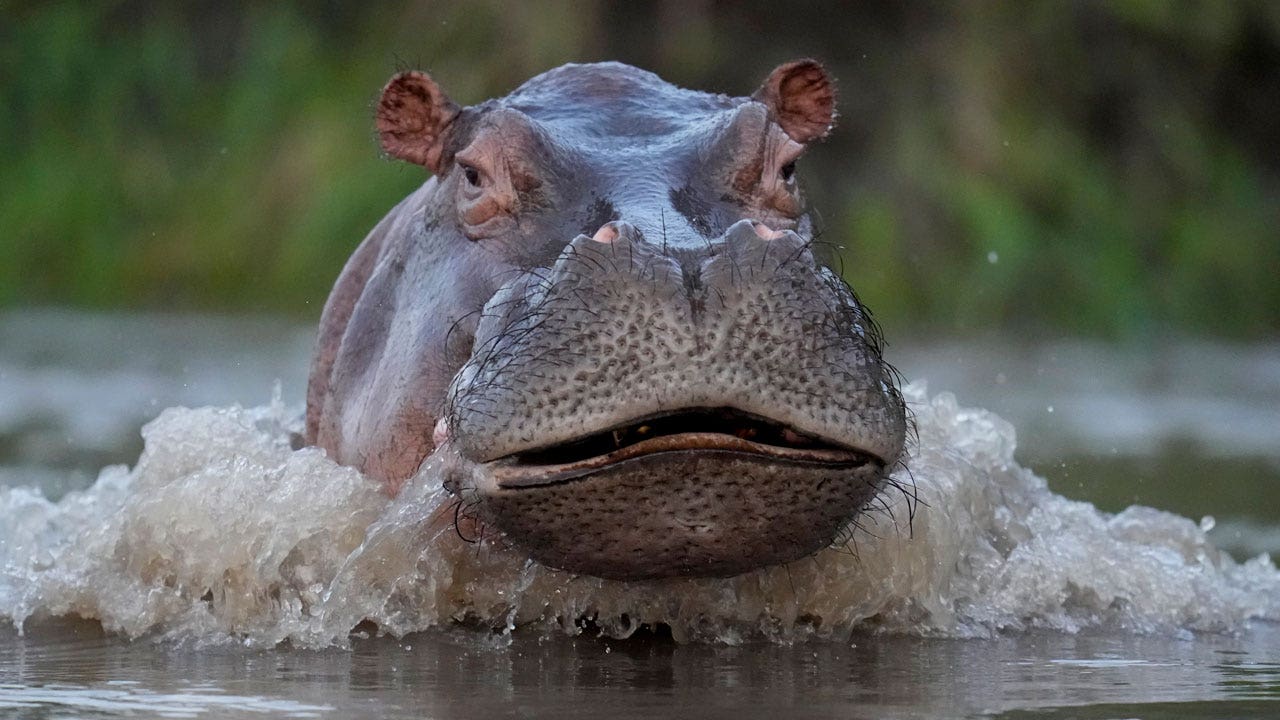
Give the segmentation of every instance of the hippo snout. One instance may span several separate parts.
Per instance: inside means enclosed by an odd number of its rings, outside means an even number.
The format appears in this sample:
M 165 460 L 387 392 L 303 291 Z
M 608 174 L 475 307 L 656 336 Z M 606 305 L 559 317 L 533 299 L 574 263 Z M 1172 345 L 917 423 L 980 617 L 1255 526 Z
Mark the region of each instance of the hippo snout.
M 664 247 L 628 223 L 611 223 L 609 243 L 582 234 L 566 246 L 549 270 L 530 273 L 508 283 L 487 304 L 476 334 L 475 351 L 456 377 L 447 396 L 445 415 L 460 461 L 452 474 L 457 489 L 475 501 L 481 517 L 545 564 L 604 577 L 645 578 L 682 574 L 727 575 L 803 557 L 827 545 L 874 494 L 901 450 L 905 426 L 903 406 L 867 333 L 870 324 L 848 288 L 815 260 L 801 236 L 744 219 L 700 246 Z

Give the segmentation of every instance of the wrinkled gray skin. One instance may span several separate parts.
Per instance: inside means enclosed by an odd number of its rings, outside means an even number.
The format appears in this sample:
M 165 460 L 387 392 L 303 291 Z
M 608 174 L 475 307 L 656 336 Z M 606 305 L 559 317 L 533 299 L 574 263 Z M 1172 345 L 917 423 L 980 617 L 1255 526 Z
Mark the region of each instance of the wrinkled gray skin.
M 435 175 L 381 221 L 348 262 L 325 308 L 308 392 L 307 440 L 396 490 L 434 450 L 446 457 L 446 487 L 459 496 L 459 516 L 497 542 L 515 544 L 541 563 L 598 576 L 631 579 L 684 575 L 730 575 L 803 557 L 829 544 L 878 492 L 903 449 L 905 412 L 868 317 L 850 289 L 812 254 L 812 226 L 796 184 L 794 163 L 807 146 L 827 135 L 834 119 L 834 90 L 823 69 L 810 60 L 778 67 L 750 99 L 678 89 L 650 73 L 616 63 L 564 66 L 535 77 L 504 98 L 461 109 L 424 73 L 398 74 L 384 89 L 376 118 L 387 154 L 428 167 Z

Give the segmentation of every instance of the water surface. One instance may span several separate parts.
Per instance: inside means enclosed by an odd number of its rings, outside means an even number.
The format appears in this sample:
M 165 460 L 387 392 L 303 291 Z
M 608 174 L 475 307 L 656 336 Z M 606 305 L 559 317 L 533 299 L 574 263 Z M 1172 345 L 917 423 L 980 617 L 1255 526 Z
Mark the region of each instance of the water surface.
M 537 639 L 516 634 L 507 641 L 472 632 L 452 631 L 356 641 L 350 650 L 250 652 L 236 649 L 193 651 L 185 648 L 106 638 L 92 625 L 63 623 L 33 630 L 23 639 L 0 633 L 0 708 L 21 708 L 32 717 L 103 717 L 138 716 L 252 718 L 268 716 L 340 718 L 647 717 L 776 718 L 780 717 L 915 718 L 958 717 L 1273 717 L 1280 697 L 1280 633 L 1268 626 L 1243 636 L 1206 635 L 1190 640 L 1038 632 L 964 641 L 855 636 L 850 643 L 683 645 L 649 639 L 622 642 L 589 638 Z
M 279 321 L 176 317 L 117 317 L 31 311 L 0 317 L 0 484 L 0 599 L 0 612 L 22 626 L 0 628 L 0 709 L 37 717 L 206 716 L 442 717 L 651 715 L 834 716 L 1270 716 L 1280 674 L 1280 575 L 1263 552 L 1276 550 L 1280 509 L 1271 503 L 1280 462 L 1280 351 L 1185 341 L 1151 352 L 1078 343 L 901 343 L 892 357 L 915 382 L 909 393 L 921 422 L 921 443 L 913 451 L 914 492 L 891 494 L 848 543 L 805 562 L 729 580 L 623 584 L 579 578 L 533 566 L 502 547 L 463 544 L 439 517 L 450 506 L 426 473 L 402 497 L 390 502 L 313 450 L 292 451 L 311 330 Z M 1178 511 L 1192 519 L 1145 508 L 1124 509 L 1135 500 Z M 214 408 L 160 411 L 180 403 Z M 1014 418 L 1013 426 L 977 404 Z

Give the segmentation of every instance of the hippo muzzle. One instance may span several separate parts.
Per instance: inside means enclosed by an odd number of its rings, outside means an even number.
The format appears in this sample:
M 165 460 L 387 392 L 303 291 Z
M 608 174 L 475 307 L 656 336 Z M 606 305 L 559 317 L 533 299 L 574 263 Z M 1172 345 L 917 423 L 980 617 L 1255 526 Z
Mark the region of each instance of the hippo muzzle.
M 775 232 L 745 219 L 701 248 L 677 250 L 647 241 L 633 226 L 614 222 L 609 243 L 579 235 L 545 272 L 530 273 L 505 285 L 487 304 L 477 332 L 474 351 L 448 392 L 444 417 L 449 439 L 457 445 L 459 463 L 447 482 L 479 509 L 481 517 L 545 564 L 603 577 L 646 578 L 677 574 L 734 575 L 758 566 L 792 561 L 826 546 L 875 493 L 902 446 L 903 408 L 867 335 L 869 322 L 845 285 L 815 261 L 806 241 L 794 232 Z
M 443 176 L 412 198 L 363 261 L 364 245 L 343 273 L 360 281 L 357 289 L 335 288 L 324 324 L 309 396 L 308 430 L 318 444 L 394 486 L 434 450 L 444 458 L 444 482 L 469 515 L 544 565 L 616 579 L 730 575 L 800 559 L 832 543 L 878 493 L 904 448 L 905 410 L 870 318 L 847 284 L 814 255 L 811 226 L 791 176 L 802 146 L 826 133 L 833 110 L 821 68 L 804 61 L 779 68 L 752 100 L 686 92 L 626 66 L 570 66 L 537 78 L 485 113 L 468 119 L 430 84 L 408 94 L 431 106 L 458 137 L 416 150 L 383 140 L 390 153 L 423 163 Z M 602 96 L 645 96 L 661 117 L 634 110 L 625 124 L 592 104 Z M 538 163 L 485 149 L 486 121 L 533 150 Z M 619 158 L 634 157 L 639 147 L 655 159 L 647 173 L 618 173 Z M 324 334 L 339 310 L 347 316 L 327 369 Z M 450 183 L 460 199 L 456 219 L 439 207 Z M 452 220 L 461 242 L 446 244 Z M 557 110 L 539 119 L 543 104 Z

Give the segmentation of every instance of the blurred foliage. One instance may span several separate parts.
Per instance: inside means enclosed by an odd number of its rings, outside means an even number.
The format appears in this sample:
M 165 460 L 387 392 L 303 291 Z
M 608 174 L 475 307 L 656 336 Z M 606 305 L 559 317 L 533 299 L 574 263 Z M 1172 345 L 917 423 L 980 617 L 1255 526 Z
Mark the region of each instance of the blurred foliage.
M 315 316 L 348 253 L 383 213 L 424 179 L 420 169 L 379 159 L 371 128 L 371 102 L 388 75 L 405 66 L 428 68 L 456 100 L 467 104 L 505 93 L 529 76 L 564 62 L 614 58 L 648 68 L 681 85 L 747 95 L 776 63 L 801 56 L 818 57 L 841 79 L 842 120 L 835 137 L 805 160 L 804 183 L 823 216 L 824 238 L 842 245 L 845 273 L 886 326 L 967 331 L 994 327 L 1146 339 L 1169 331 L 1274 338 L 1280 323 L 1280 3 L 1265 0 L 801 4 L 768 2 L 503 2 L 343 4 L 108 2 L 16 3 L 0 3 L 0 303 L 282 311 Z

